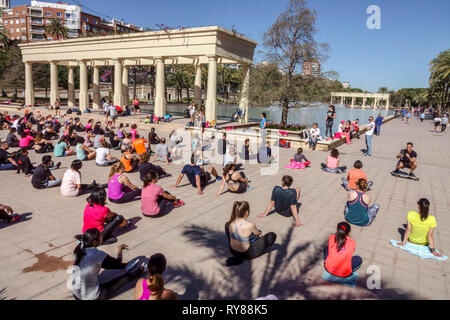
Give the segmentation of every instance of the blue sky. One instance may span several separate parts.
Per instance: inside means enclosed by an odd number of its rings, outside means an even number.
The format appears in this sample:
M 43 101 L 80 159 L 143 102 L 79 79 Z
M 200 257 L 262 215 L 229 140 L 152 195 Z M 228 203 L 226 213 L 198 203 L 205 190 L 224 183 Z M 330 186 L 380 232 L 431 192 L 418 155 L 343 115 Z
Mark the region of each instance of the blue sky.
M 383 86 L 396 90 L 401 88 L 418 87 L 426 87 L 429 79 L 428 63 L 440 52 L 450 48 L 450 20 L 448 16 L 450 9 L 450 0 L 307 0 L 308 6 L 317 10 L 317 26 L 320 31 L 316 39 L 320 42 L 327 42 L 331 48 L 329 58 L 322 67 L 322 71 L 333 70 L 339 72 L 341 81 L 350 81 L 352 87 L 356 87 L 366 90 L 374 91 Z M 175 27 L 179 26 L 190 27 L 217 25 L 230 29 L 235 24 L 237 31 L 260 43 L 264 33 L 286 7 L 288 0 L 177 0 L 166 1 L 146 0 L 79 0 L 68 2 L 77 3 L 106 16 L 120 18 L 142 26 L 155 28 L 155 24 L 163 24 Z M 368 5 L 378 5 L 381 10 L 381 30 L 369 30 L 366 26 L 366 21 L 369 16 L 366 12 Z M 12 0 L 12 5 L 28 4 L 30 0 Z M 255 61 L 261 60 L 260 56 L 256 54 Z

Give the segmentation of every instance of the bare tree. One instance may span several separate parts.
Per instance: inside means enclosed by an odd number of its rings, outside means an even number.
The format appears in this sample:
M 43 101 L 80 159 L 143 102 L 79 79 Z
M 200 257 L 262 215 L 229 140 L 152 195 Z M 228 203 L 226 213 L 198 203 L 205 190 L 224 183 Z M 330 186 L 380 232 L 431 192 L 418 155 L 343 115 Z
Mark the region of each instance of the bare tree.
M 304 62 L 314 60 L 320 62 L 326 60 L 326 55 L 329 49 L 328 45 L 324 43 L 316 43 L 314 37 L 318 32 L 316 25 L 316 11 L 308 8 L 304 0 L 290 0 L 287 9 L 278 17 L 276 21 L 263 36 L 263 45 L 266 50 L 266 59 L 277 66 L 282 76 L 282 81 L 279 82 L 281 87 L 274 91 L 278 94 L 272 98 L 282 105 L 282 124 L 286 126 L 289 108 L 297 106 L 302 99 L 301 88 L 302 82 L 301 71 L 300 69 Z

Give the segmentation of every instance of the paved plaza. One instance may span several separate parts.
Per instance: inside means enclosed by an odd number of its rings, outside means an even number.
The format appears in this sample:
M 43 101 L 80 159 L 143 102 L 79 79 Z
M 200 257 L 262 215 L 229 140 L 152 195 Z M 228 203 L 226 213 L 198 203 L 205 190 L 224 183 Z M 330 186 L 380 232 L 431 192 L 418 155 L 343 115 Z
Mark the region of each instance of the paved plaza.
M 112 210 L 135 222 L 136 228 L 118 236 L 118 243 L 100 248 L 115 257 L 117 245 L 127 243 L 131 250 L 124 252 L 124 260 L 163 252 L 168 261 L 168 269 L 164 275 L 166 288 L 172 289 L 183 299 L 252 299 L 274 293 L 279 299 L 450 299 L 450 263 L 423 260 L 391 246 L 389 240 L 401 240 L 400 233 L 409 210 L 416 210 L 418 198 L 425 197 L 431 201 L 431 214 L 436 217 L 438 226 L 435 232 L 435 247 L 448 255 L 450 251 L 450 134 L 434 134 L 432 121 L 421 123 L 415 118 L 409 126 L 397 118 L 383 126 L 381 136 L 374 136 L 372 157 L 363 157 L 361 150 L 365 148 L 364 137 L 340 148 L 342 164 L 351 167 L 356 160 L 362 160 L 367 177 L 375 183 L 369 194 L 381 208 L 372 226 L 364 228 L 353 226 L 351 237 L 356 240 L 356 254 L 364 258 L 356 289 L 329 283 L 323 280 L 322 247 L 327 244 L 328 236 L 336 231 L 336 224 L 344 220 L 343 212 L 347 194 L 340 183 L 342 175 L 323 173 L 319 165 L 326 160 L 327 153 L 305 150 L 305 155 L 313 163 L 311 168 L 297 171 L 283 168 L 295 154 L 295 149 L 280 149 L 279 173 L 274 176 L 261 176 L 259 165 L 244 165 L 243 169 L 250 178 L 253 189 L 242 195 L 226 193 L 219 197 L 214 197 L 220 186 L 218 182 L 209 185 L 201 196 L 189 185 L 185 177 L 178 189 L 169 189 L 175 182 L 181 169 L 180 165 L 162 166 L 174 176 L 160 180 L 158 184 L 186 202 L 184 206 L 159 219 L 143 218 L 139 201 L 121 205 L 107 204 Z M 27 218 L 11 226 L 0 223 L 0 298 L 13 299 L 73 299 L 71 292 L 66 286 L 68 276 L 67 269 L 72 263 L 72 256 L 76 243 L 74 235 L 81 233 L 86 196 L 67 198 L 61 196 L 58 188 L 36 191 L 31 184 L 31 179 L 10 171 L 0 173 L 0 202 L 11 205 L 17 212 L 27 214 Z M 225 261 L 230 256 L 224 229 L 235 200 L 248 200 L 251 210 L 249 220 L 265 233 L 273 231 L 277 234 L 276 244 L 270 252 L 257 259 L 232 267 L 225 267 Z M 274 214 L 264 219 L 258 219 L 257 214 L 264 212 L 274 186 L 281 183 L 281 176 L 290 174 L 294 179 L 294 187 L 301 187 L 300 219 L 305 226 L 293 228 L 293 219 Z M 419 164 L 416 175 L 421 178 L 419 182 L 390 176 L 396 165 L 395 157 L 408 141 L 413 141 Z M 83 163 L 82 178 L 84 183 L 107 182 L 109 168 L 99 168 L 92 162 Z M 370 266 L 378 266 L 381 271 L 381 290 L 367 289 L 367 278 L 371 276 L 367 271 Z M 129 284 L 114 299 L 133 299 L 134 284 Z M 53 174 L 61 178 L 75 157 L 61 159 L 63 166 Z M 156 127 L 158 135 L 167 138 L 171 130 L 161 124 Z M 129 174 L 131 181 L 141 187 L 139 173 Z M 41 156 L 30 151 L 30 157 L 36 164 L 40 163 Z M 0 131 L 3 140 L 8 131 Z M 120 156 L 116 150 L 113 155 Z

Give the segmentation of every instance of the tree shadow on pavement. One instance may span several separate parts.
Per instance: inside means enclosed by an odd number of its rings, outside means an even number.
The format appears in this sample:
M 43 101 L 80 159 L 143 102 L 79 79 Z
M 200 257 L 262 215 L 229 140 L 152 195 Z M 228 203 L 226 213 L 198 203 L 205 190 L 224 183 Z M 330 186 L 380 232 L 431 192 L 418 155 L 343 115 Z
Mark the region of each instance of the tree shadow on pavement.
M 415 299 L 414 294 L 391 288 L 385 288 L 378 290 L 371 290 L 366 286 L 370 276 L 360 276 L 364 273 L 361 270 L 359 279 L 355 288 L 350 288 L 325 281 L 321 277 L 323 273 L 323 248 L 328 245 L 328 241 L 316 242 L 307 242 L 293 249 L 289 246 L 295 234 L 295 228 L 292 226 L 285 237 L 277 239 L 278 249 L 266 253 L 262 256 L 251 261 L 247 260 L 239 266 L 225 267 L 225 259 L 230 256 L 228 240 L 224 232 L 197 225 L 185 226 L 184 236 L 191 242 L 203 249 L 208 249 L 209 253 L 206 258 L 199 259 L 196 264 L 202 267 L 202 263 L 212 258 L 220 264 L 207 263 L 212 264 L 207 274 L 190 264 L 169 267 L 164 275 L 166 282 L 172 281 L 179 282 L 187 288 L 183 297 L 187 299 L 228 300 L 253 299 L 273 294 L 280 299 L 307 299 L 311 300 L 324 299 Z

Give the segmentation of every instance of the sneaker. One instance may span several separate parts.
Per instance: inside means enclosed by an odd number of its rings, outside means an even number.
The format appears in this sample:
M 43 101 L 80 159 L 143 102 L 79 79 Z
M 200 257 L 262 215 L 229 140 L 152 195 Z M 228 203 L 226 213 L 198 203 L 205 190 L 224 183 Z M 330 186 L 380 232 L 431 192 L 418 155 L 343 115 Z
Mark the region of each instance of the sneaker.
M 82 235 L 78 235 L 74 236 L 74 237 L 77 241 L 81 243 L 82 239 Z
M 173 204 L 174 208 L 178 208 L 186 204 L 185 203 L 185 202 L 181 200 L 177 201 L 176 200 Z
M 412 173 L 409 173 L 409 176 L 412 177 L 416 177 L 414 173 L 410 172 Z
M 217 177 L 216 179 L 216 183 L 217 182 L 222 180 L 222 177 Z
M 61 167 L 62 163 L 60 162 L 58 162 L 56 166 L 57 170 L 58 169 Z
M 21 219 L 21 216 L 18 214 L 14 214 L 11 218 L 9 222 L 9 224 L 12 224 L 16 222 Z

